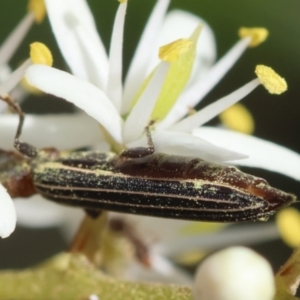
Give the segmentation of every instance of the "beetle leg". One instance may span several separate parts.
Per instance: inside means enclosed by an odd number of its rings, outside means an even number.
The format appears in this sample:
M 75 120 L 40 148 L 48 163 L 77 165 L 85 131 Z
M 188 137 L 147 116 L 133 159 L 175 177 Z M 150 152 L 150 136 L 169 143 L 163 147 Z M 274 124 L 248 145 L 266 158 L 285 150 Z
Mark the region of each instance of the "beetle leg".
M 121 157 L 128 158 L 138 158 L 147 156 L 153 154 L 155 151 L 155 149 L 151 134 L 150 127 L 153 125 L 154 121 L 151 121 L 146 127 L 145 129 L 147 137 L 148 142 L 148 146 L 146 147 L 137 147 L 129 149 L 124 150 L 120 155 Z

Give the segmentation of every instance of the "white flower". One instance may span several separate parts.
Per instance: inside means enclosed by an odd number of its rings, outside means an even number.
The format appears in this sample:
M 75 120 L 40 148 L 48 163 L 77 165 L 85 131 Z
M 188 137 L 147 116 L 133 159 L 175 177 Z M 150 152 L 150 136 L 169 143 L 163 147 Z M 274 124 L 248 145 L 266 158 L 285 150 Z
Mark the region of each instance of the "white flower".
M 285 174 L 300 180 L 300 158 L 298 154 L 269 142 L 238 134 L 232 131 L 217 128 L 199 127 L 245 96 L 261 83 L 256 79 L 229 95 L 219 100 L 193 115 L 182 119 L 189 109 L 197 104 L 223 76 L 249 45 L 253 43 L 254 37 L 244 37 L 220 60 L 212 66 L 215 55 L 212 32 L 206 24 L 201 35 L 199 25 L 203 20 L 184 12 L 176 11 L 165 15 L 169 1 L 165 0 L 158 1 L 149 19 L 134 56 L 123 86 L 122 81 L 122 53 L 124 18 L 128 2 L 120 3 L 116 17 L 112 36 L 109 57 L 106 53 L 87 5 L 84 0 L 68 1 L 51 0 L 46 3 L 52 27 L 61 50 L 70 68 L 77 77 L 55 69 L 38 65 L 30 67 L 26 74 L 27 80 L 33 85 L 44 91 L 72 102 L 99 122 L 113 139 L 113 148 L 132 147 L 146 144 L 144 129 L 152 117 L 158 121 L 152 134 L 156 151 L 197 157 L 216 162 L 225 162 L 234 160 L 238 163 L 264 168 Z M 182 73 L 190 71 L 173 65 L 182 59 L 186 64 L 192 57 L 191 50 L 179 49 L 183 54 L 175 63 L 169 61 L 169 54 L 161 61 L 151 59 L 157 52 L 157 43 L 170 42 L 170 31 L 173 35 L 180 27 L 179 38 L 189 38 L 189 41 L 196 42 L 198 34 L 201 51 L 197 51 L 195 64 L 202 72 L 194 71 L 189 82 L 181 78 L 174 80 L 174 76 L 180 77 Z M 287 165 L 265 158 L 271 151 L 274 156 L 285 156 L 285 161 L 291 162 Z M 165 91 L 176 90 L 176 81 L 181 88 L 173 98 Z M 230 145 L 226 148 L 219 142 L 226 135 Z M 241 137 L 247 141 L 247 147 L 241 147 Z M 163 101 L 171 103 L 165 104 L 161 100 L 161 94 L 166 95 Z M 208 137 L 204 133 L 208 131 L 213 133 Z M 264 153 L 258 153 L 257 149 L 264 149 Z M 201 48 L 202 44 L 206 44 L 206 48 Z M 187 60 L 181 58 L 187 54 Z M 248 160 L 241 159 L 249 156 Z M 163 30 L 159 29 L 163 23 Z M 167 46 L 167 51 L 171 51 Z
M 183 11 L 174 11 L 166 14 L 169 0 L 158 0 L 146 26 L 122 85 L 122 53 L 124 20 L 128 2 L 120 3 L 115 21 L 109 54 L 107 54 L 96 29 L 92 15 L 85 1 L 81 0 L 45 0 L 52 28 L 62 53 L 74 76 L 53 68 L 38 65 L 30 67 L 26 74 L 27 80 L 33 85 L 46 92 L 65 99 L 73 103 L 99 122 L 112 139 L 109 139 L 111 149 L 120 151 L 126 147 L 146 145 L 146 140 L 143 135 L 145 127 L 152 117 L 157 121 L 152 135 L 156 151 L 197 157 L 224 163 L 235 159 L 234 163 L 263 168 L 284 174 L 300 180 L 300 159 L 299 154 L 276 144 L 229 130 L 204 126 L 202 125 L 244 97 L 261 83 L 256 79 L 191 116 L 182 118 L 189 113 L 220 80 L 233 65 L 249 45 L 255 43 L 255 35 L 243 37 L 225 56 L 215 63 L 215 47 L 213 34 L 206 23 L 201 31 L 199 24 L 204 22 L 197 17 Z M 172 256 L 179 248 L 173 232 L 189 224 L 184 221 L 176 221 L 173 226 L 163 225 L 171 220 L 153 221 L 153 218 L 137 217 L 143 225 L 141 232 L 146 229 L 148 220 L 159 227 L 154 236 L 162 239 L 166 231 L 173 243 L 166 241 L 153 255 L 153 264 L 158 261 L 156 254 L 163 253 Z M 158 60 L 158 46 L 171 42 L 179 38 L 189 39 L 175 43 L 179 59 L 172 62 L 169 57 Z M 64 130 L 62 134 L 56 131 L 58 138 L 58 148 L 63 148 L 62 143 L 80 143 L 79 139 Z M 195 241 L 194 248 L 199 247 L 199 236 L 180 243 L 183 251 Z M 84 141 L 81 145 L 93 145 L 99 141 L 88 141 L 88 134 L 82 134 Z M 96 127 L 83 128 L 94 137 Z M 271 237 L 278 236 L 278 232 L 271 225 Z M 193 44 L 198 44 L 193 66 Z M 262 236 L 270 236 L 270 231 L 266 232 L 259 230 Z M 59 130 L 58 124 L 53 124 L 55 130 Z M 165 49 L 170 52 L 172 47 L 168 45 Z M 273 158 L 284 156 L 284 160 Z M 173 270 L 164 263 L 167 270 Z M 190 73 L 192 73 L 191 79 L 187 82 Z M 74 126 L 82 126 L 76 122 Z

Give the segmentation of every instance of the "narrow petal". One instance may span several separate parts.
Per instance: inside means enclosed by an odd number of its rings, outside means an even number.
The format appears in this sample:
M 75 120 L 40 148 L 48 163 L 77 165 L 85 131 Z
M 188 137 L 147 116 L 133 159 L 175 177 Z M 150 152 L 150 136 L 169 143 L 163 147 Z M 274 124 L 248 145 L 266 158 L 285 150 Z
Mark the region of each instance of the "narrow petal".
M 138 101 L 131 111 L 124 125 L 123 136 L 125 143 L 128 143 L 137 139 L 141 136 L 149 122 L 154 107 L 158 97 L 160 93 L 167 73 L 170 67 L 170 64 L 165 62 L 161 62 L 159 66 L 158 66 L 143 93 L 140 97 Z
M 192 85 L 182 93 L 177 102 L 167 116 L 163 121 L 160 126 L 161 129 L 166 128 L 174 124 L 188 113 L 190 108 L 196 106 L 208 93 L 223 77 L 231 68 L 234 64 L 239 58 L 245 50 L 251 41 L 251 38 L 245 38 L 241 40 L 220 59 L 210 70 L 204 78 L 200 77 L 199 80 L 194 81 L 193 85 Z
M 234 104 L 242 99 L 254 90 L 260 83 L 258 79 L 255 79 L 250 82 L 226 96 L 216 101 L 202 109 L 196 113 L 184 119 L 171 127 L 170 129 L 175 131 L 179 131 L 190 132 L 194 129 L 204 124 Z
M 105 127 L 105 128 L 118 143 L 122 143 L 121 132 L 122 121 L 114 106 L 103 92 L 92 84 L 86 81 L 62 71 L 49 67 L 41 65 L 33 65 L 27 69 L 26 78 L 31 85 L 47 93 L 49 93 L 62 98 L 74 104 L 96 120 Z
M 1 46 L 0 51 L 0 66 L 7 63 L 11 58 L 18 48 L 20 44 L 29 30 L 34 21 L 34 17 L 32 13 L 28 13 L 21 21 L 17 26 L 10 34 Z
M 146 78 L 149 61 L 153 52 L 156 48 L 155 40 L 157 39 L 157 35 L 161 28 L 164 17 L 169 4 L 170 0 L 158 0 L 148 20 L 141 37 L 137 47 L 131 63 L 125 80 L 124 91 L 124 102 L 122 105 L 122 115 L 128 112 L 130 108 L 131 102 L 133 100 L 134 96 L 140 87 L 145 78 Z
M 125 16 L 127 7 L 127 1 L 124 3 L 120 3 L 115 20 L 113 30 L 109 54 L 109 68 L 108 81 L 106 93 L 111 100 L 114 104 L 118 111 L 120 110 L 122 95 L 122 64 L 123 36 Z
M 209 141 L 217 145 L 223 146 L 229 149 L 247 154 L 248 158 L 232 162 L 235 164 L 252 167 L 260 168 L 280 173 L 300 181 L 300 155 L 297 153 L 289 149 L 274 143 L 251 136 L 223 129 L 211 127 L 202 127 L 193 131 L 193 134 Z
M 11 198 L 4 187 L 0 184 L 0 235 L 3 239 L 4 238 L 8 237 L 14 230 L 16 225 L 16 213 L 14 205 Z
M 169 131 L 162 131 L 161 130 L 153 132 L 152 136 L 155 147 L 155 151 L 173 155 L 178 155 L 192 157 L 197 157 L 209 161 L 218 163 L 227 161 L 232 160 L 245 158 L 246 156 L 235 151 L 228 150 L 224 148 L 215 145 L 203 139 L 193 135 L 185 133 Z M 128 145 L 128 147 L 134 147 L 142 145 L 147 145 L 146 139 L 144 138 Z
M 94 145 L 104 140 L 99 129 L 99 124 L 94 119 L 83 113 L 81 114 L 66 114 L 44 115 L 33 115 L 27 114 L 25 118 L 21 139 L 26 142 L 38 148 L 54 147 L 60 150 L 74 149 Z M 19 120 L 18 115 L 8 114 L 4 115 L 0 115 L 0 128 L 3 128 L 0 132 L 0 149 L 13 150 L 14 139 Z
M 46 0 L 47 11 L 52 28 L 61 52 L 73 73 L 78 77 L 86 79 L 103 89 L 106 85 L 108 69 L 108 61 L 105 49 L 96 28 L 93 17 L 85 0 L 67 0 L 63 1 L 59 0 Z
M 195 80 L 194 78 L 202 77 L 211 67 L 215 61 L 216 57 L 216 45 L 214 35 L 212 30 L 206 22 L 202 19 L 195 15 L 185 11 L 177 10 L 173 10 L 168 12 L 165 19 L 161 29 L 158 34 L 157 49 L 161 46 L 182 38 L 189 38 L 191 34 L 199 24 L 203 24 L 203 28 L 196 47 L 197 51 L 191 81 Z M 152 55 L 152 60 L 148 67 L 148 71 L 152 70 L 158 63 L 158 57 L 155 51 Z

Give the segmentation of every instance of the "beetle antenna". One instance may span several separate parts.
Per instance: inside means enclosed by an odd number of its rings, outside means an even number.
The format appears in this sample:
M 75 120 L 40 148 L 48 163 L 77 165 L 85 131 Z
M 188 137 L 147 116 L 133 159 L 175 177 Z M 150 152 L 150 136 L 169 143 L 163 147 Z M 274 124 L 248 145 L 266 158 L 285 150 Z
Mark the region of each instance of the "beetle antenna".
M 22 110 L 18 103 L 14 102 L 8 95 L 6 96 L 0 96 L 0 99 L 7 103 L 10 108 L 16 113 L 19 115 L 19 121 L 15 137 L 14 143 L 14 147 L 20 152 L 24 155 L 32 158 L 33 157 L 37 156 L 38 152 L 36 148 L 26 143 L 20 141 L 19 138 L 22 132 L 22 130 L 25 118 L 25 115 Z

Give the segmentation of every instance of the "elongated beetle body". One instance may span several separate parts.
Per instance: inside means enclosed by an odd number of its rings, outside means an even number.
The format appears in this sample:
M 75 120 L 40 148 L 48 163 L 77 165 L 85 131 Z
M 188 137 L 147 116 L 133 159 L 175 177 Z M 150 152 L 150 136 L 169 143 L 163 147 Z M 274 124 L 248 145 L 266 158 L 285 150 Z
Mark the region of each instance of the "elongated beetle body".
M 19 141 L 23 119 L 23 115 L 19 107 L 10 100 L 4 99 L 20 114 L 20 122 L 15 141 L 15 148 L 29 159 L 18 154 L 6 153 L 7 158 L 0 168 L 0 180 L 12 196 L 26 197 L 38 192 L 46 198 L 59 203 L 80 207 L 89 211 L 111 210 L 121 212 L 169 218 L 204 221 L 231 222 L 265 220 L 277 210 L 296 201 L 296 197 L 272 187 L 263 179 L 241 172 L 236 167 L 217 165 L 200 159 L 156 153 L 148 130 L 149 147 L 125 150 L 120 156 L 113 153 L 89 152 L 60 152 L 54 149 L 37 150 L 32 146 Z

